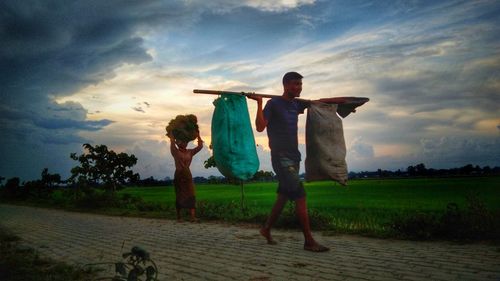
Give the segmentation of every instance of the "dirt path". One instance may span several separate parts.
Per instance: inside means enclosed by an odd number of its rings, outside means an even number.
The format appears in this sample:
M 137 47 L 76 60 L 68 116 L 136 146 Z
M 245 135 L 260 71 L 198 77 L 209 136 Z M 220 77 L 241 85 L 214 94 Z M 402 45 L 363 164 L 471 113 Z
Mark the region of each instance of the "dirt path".
M 137 245 L 149 251 L 160 272 L 159 280 L 447 280 L 500 280 L 500 247 L 482 244 L 471 244 L 461 245 L 443 242 L 419 242 L 373 239 L 354 236 L 323 236 L 319 233 L 314 234 L 318 240 L 333 249 L 328 253 L 313 253 L 302 250 L 303 239 L 300 231 L 275 231 L 274 236 L 279 245 L 267 245 L 256 229 L 211 223 L 179 223 L 169 220 L 115 217 L 0 204 L 0 224 L 10 230 L 43 255 L 78 265 L 107 261 L 120 261 L 122 253 Z

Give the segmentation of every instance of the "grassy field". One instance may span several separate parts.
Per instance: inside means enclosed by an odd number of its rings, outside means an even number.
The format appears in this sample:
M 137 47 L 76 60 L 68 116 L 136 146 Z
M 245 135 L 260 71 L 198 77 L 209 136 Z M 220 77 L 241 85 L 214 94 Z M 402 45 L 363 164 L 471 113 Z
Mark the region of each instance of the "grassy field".
M 329 181 L 321 182 L 305 183 L 309 208 L 313 223 L 317 220 L 316 225 L 324 230 L 334 230 L 339 232 L 372 234 L 377 235 L 387 232 L 387 225 L 395 216 L 419 213 L 436 214 L 442 213 L 446 210 L 448 203 L 455 203 L 462 209 L 467 209 L 468 205 L 467 197 L 472 195 L 488 209 L 498 214 L 500 210 L 500 177 L 467 177 L 465 178 L 439 178 L 368 180 L 356 180 L 350 181 L 348 186 L 344 187 Z M 212 219 L 219 219 L 231 221 L 258 222 L 265 219 L 275 200 L 277 183 L 249 183 L 244 185 L 246 212 L 240 212 L 241 189 L 239 185 L 204 185 L 200 184 L 196 186 L 196 194 L 202 216 Z M 175 203 L 175 193 L 173 187 L 168 187 L 140 188 L 130 188 L 120 191 L 121 194 L 129 194 L 141 197 L 144 201 L 173 207 Z M 293 220 L 293 210 L 284 211 L 282 226 Z M 208 210 L 214 208 L 218 210 Z
M 344 187 L 330 181 L 305 183 L 309 208 L 321 210 L 342 209 L 368 209 L 442 211 L 448 203 L 453 202 L 465 207 L 466 203 L 466 197 L 471 194 L 476 194 L 490 209 L 500 209 L 500 177 L 487 177 L 485 178 L 459 178 L 376 180 L 356 180 L 350 181 L 348 186 Z M 216 203 L 226 203 L 232 201 L 240 202 L 241 190 L 239 185 L 230 185 L 198 184 L 196 188 L 196 196 L 198 201 L 208 201 Z M 255 208 L 267 210 L 272 206 L 276 197 L 277 182 L 244 184 L 245 199 L 248 205 Z M 126 193 L 142 197 L 145 201 L 169 204 L 175 204 L 175 193 L 172 186 L 166 187 L 137 187 L 123 189 L 120 193 Z

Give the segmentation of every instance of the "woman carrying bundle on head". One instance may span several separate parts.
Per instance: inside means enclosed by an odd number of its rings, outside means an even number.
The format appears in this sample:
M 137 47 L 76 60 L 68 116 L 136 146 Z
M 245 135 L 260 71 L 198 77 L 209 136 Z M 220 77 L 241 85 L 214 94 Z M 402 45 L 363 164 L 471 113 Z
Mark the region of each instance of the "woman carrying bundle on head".
M 181 222 L 181 209 L 189 209 L 192 223 L 193 222 L 197 221 L 195 214 L 195 206 L 196 202 L 195 197 L 195 189 L 190 168 L 189 169 L 193 156 L 196 154 L 203 148 L 203 141 L 200 136 L 197 123 L 197 119 L 195 115 L 178 115 L 176 118 L 171 120 L 166 128 L 170 143 L 170 150 L 175 162 L 174 184 L 176 196 L 176 204 L 177 220 Z M 197 138 L 197 146 L 192 149 L 187 149 L 187 144 Z

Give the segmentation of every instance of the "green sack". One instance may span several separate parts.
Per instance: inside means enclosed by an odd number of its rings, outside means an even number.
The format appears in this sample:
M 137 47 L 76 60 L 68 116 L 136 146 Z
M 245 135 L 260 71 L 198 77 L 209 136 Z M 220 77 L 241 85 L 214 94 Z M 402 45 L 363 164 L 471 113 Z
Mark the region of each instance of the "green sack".
M 259 167 L 259 160 L 257 155 L 254 137 L 247 106 L 246 97 L 236 95 L 224 94 L 214 101 L 215 109 L 213 114 L 211 127 L 212 139 L 212 146 L 215 163 L 219 171 L 226 177 L 234 178 L 242 180 L 247 180 L 253 177 Z

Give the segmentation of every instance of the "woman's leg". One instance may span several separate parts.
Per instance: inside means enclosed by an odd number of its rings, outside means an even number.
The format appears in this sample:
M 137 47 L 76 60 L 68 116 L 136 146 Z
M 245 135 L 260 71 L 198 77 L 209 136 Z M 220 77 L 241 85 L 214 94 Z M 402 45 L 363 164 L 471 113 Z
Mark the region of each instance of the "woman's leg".
M 181 209 L 180 208 L 176 208 L 177 220 L 179 223 L 181 220 Z

